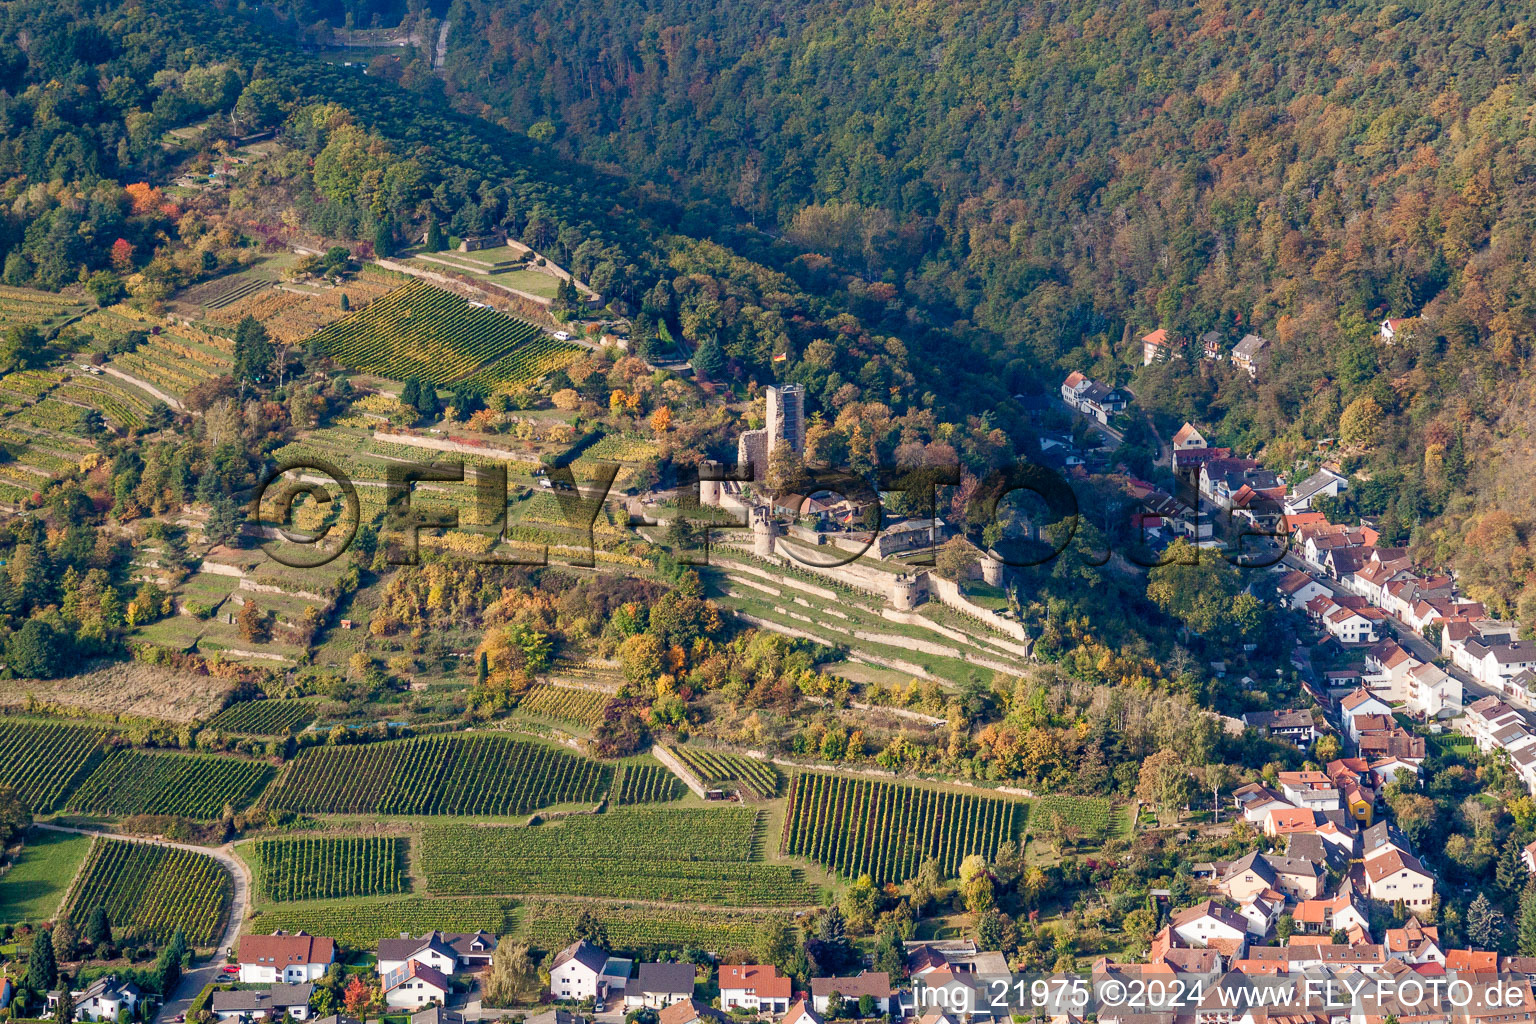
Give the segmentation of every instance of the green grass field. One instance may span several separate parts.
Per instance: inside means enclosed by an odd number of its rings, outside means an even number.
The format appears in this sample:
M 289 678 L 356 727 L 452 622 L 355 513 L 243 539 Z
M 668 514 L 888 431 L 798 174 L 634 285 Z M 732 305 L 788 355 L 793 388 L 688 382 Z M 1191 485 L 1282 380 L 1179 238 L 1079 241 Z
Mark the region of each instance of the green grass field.
M 14 923 L 50 920 L 54 917 L 71 881 L 90 848 L 91 837 L 34 828 L 27 836 L 25 846 L 14 865 L 0 879 L 0 922 Z

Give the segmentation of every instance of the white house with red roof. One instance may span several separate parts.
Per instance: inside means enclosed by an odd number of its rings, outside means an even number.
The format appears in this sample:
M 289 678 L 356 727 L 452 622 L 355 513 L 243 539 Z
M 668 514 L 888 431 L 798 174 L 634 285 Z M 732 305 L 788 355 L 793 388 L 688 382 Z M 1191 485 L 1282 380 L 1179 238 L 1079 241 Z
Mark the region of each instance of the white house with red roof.
M 1186 943 L 1199 946 L 1216 946 L 1220 940 L 1245 946 L 1248 933 L 1247 923 L 1241 915 L 1214 900 L 1207 899 L 1197 904 L 1174 913 L 1168 921 L 1173 933 Z
M 451 983 L 447 975 L 417 960 L 412 960 L 383 975 L 383 988 L 385 1004 L 390 1007 L 404 1009 L 421 1009 L 431 1004 L 444 1005 L 451 988 Z
M 1193 424 L 1186 421 L 1172 439 L 1172 446 L 1174 451 L 1183 451 L 1208 447 L 1206 439 Z
M 1383 320 L 1379 327 L 1379 335 L 1384 344 L 1391 345 L 1401 339 L 1406 340 L 1411 334 L 1411 326 L 1414 318 L 1389 318 Z
M 301 931 L 294 933 L 278 932 L 268 935 L 247 935 L 240 940 L 238 961 L 240 982 L 248 984 L 296 984 L 320 979 L 337 956 L 334 939 L 313 936 Z
M 727 1011 L 742 1009 L 764 1014 L 779 1015 L 788 1011 L 792 995 L 792 983 L 790 978 L 780 974 L 774 965 L 722 965 L 719 969 L 719 986 L 721 1009 Z
M 1155 362 L 1176 358 L 1178 354 L 1177 347 L 1164 328 L 1159 328 L 1142 336 L 1143 365 L 1150 365 Z
M 1277 591 L 1282 601 L 1291 609 L 1300 610 L 1316 597 L 1330 595 L 1329 589 L 1309 574 L 1298 570 L 1293 570 L 1285 575 L 1277 585 Z

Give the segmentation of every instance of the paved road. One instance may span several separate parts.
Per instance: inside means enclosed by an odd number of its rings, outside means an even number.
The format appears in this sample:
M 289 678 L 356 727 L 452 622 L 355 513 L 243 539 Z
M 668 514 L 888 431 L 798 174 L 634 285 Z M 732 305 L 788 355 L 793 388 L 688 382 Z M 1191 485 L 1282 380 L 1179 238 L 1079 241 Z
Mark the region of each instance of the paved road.
M 233 950 L 249 909 L 251 888 L 251 879 L 248 867 L 233 853 L 232 844 L 214 848 L 174 842 L 156 838 L 127 835 L 42 823 L 34 826 L 60 832 L 103 837 L 185 850 L 214 857 L 229 871 L 234 883 L 228 923 L 218 949 L 208 961 L 183 973 L 176 990 L 160 1009 L 155 1020 L 166 1021 L 186 1012 L 192 1001 L 205 986 L 221 977 L 226 955 Z

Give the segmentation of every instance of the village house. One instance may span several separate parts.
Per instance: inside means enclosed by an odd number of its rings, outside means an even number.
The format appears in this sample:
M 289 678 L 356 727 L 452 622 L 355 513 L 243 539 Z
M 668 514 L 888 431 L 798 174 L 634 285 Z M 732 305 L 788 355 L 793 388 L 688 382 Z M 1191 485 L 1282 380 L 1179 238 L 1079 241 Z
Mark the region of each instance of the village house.
M 697 999 L 691 998 L 673 1003 L 661 1010 L 658 1016 L 658 1024 L 726 1024 L 732 1018 Z
M 1062 398 L 1068 406 L 1106 425 L 1112 417 L 1127 408 L 1130 396 L 1122 389 L 1110 387 L 1093 381 L 1076 370 L 1066 378 L 1061 387 Z
M 1509 680 L 1536 667 L 1536 646 L 1516 639 L 1505 642 L 1490 642 L 1490 638 L 1474 636 L 1467 638 L 1464 644 L 1473 678 L 1489 686 L 1504 690 Z
M 1422 762 L 1426 754 L 1426 738 L 1409 732 L 1393 722 L 1389 727 L 1362 731 L 1358 743 L 1359 752 L 1362 757 L 1373 760 L 1389 757 L 1395 757 L 1415 762 Z
M 1309 899 L 1318 895 L 1321 887 L 1321 877 L 1318 867 L 1310 862 L 1275 855 L 1252 852 L 1226 866 L 1219 878 L 1218 887 L 1225 895 L 1239 903 L 1245 902 L 1268 889 L 1279 891 L 1294 899 Z
M 120 1013 L 126 1011 L 131 1016 L 139 1005 L 143 995 L 141 989 L 132 981 L 120 982 L 115 975 L 109 974 L 98 978 L 82 990 L 70 990 L 76 1020 L 100 1021 L 115 1024 Z M 47 1016 L 53 1016 L 62 997 L 62 990 L 47 992 L 46 1000 Z
M 695 990 L 695 967 L 690 963 L 658 963 L 639 963 L 635 977 L 626 983 L 624 991 L 624 1003 L 627 1008 L 647 1007 L 658 1009 L 692 998 Z
M 1312 504 L 1317 498 L 1338 496 L 1348 488 L 1347 478 L 1341 474 L 1326 468 L 1322 468 L 1297 484 L 1284 497 L 1284 508 L 1287 513 L 1299 513 L 1312 510 Z
M 1316 598 L 1329 596 L 1330 592 L 1326 586 L 1307 573 L 1299 571 L 1291 571 L 1284 576 L 1277 585 L 1277 591 L 1285 606 L 1294 610 L 1301 610 L 1311 601 Z
M 447 977 L 455 972 L 458 963 L 456 954 L 439 932 L 434 931 L 416 939 L 404 934 L 400 939 L 386 939 L 379 942 L 377 954 L 377 970 L 381 977 L 414 962 L 430 967 Z
M 1247 372 L 1250 378 L 1256 379 L 1260 371 L 1268 359 L 1268 341 L 1260 336 L 1251 333 L 1246 335 L 1233 347 L 1231 355 L 1233 364 Z
M 1203 449 L 1208 447 L 1207 440 L 1199 430 L 1191 423 L 1185 422 L 1172 439 L 1172 447 L 1175 452 Z
M 1494 735 L 1512 726 L 1523 726 L 1525 720 L 1521 712 L 1498 698 L 1490 695 L 1479 699 L 1467 706 L 1465 715 L 1468 734 L 1472 737 L 1478 750 L 1485 753 L 1495 748 Z
M 1400 903 L 1411 909 L 1419 909 L 1431 906 L 1434 898 L 1434 878 L 1411 853 L 1395 845 L 1388 845 L 1366 853 L 1363 868 L 1367 894 L 1373 899 L 1388 904 Z
M 1281 795 L 1262 783 L 1255 782 L 1240 787 L 1232 793 L 1237 809 L 1249 823 L 1262 823 L 1272 810 L 1285 809 L 1291 806 Z
M 811 978 L 812 1005 L 818 1013 L 827 1013 L 833 993 L 840 995 L 846 1006 L 856 1007 L 864 997 L 868 996 L 879 1013 L 884 1014 L 888 1012 L 892 1002 L 893 992 L 889 974 L 883 971 L 863 971 L 858 976 Z
M 1271 931 L 1278 920 L 1284 913 L 1286 902 L 1285 895 L 1275 890 L 1266 890 L 1253 896 L 1239 906 L 1238 913 L 1244 920 L 1248 935 L 1254 940 L 1263 940 Z
M 1319 811 L 1334 810 L 1340 807 L 1339 793 L 1332 780 L 1323 771 L 1309 771 L 1279 772 L 1278 779 L 1282 794 L 1294 807 Z
M 1278 503 L 1283 498 L 1284 488 L 1275 472 L 1265 469 L 1255 460 L 1243 458 L 1210 459 L 1201 465 L 1199 488 L 1201 494 L 1224 509 L 1231 509 L 1234 505 L 1234 496 L 1246 488 L 1254 495 L 1261 495 Z
M 719 969 L 719 985 L 721 1010 L 730 1011 L 738 1008 L 767 1015 L 780 1015 L 788 1010 L 792 993 L 792 984 L 789 978 L 780 974 L 773 965 L 722 965 Z
M 557 998 L 578 1000 L 592 999 L 600 1003 L 625 992 L 632 962 L 626 959 L 610 957 L 605 951 L 585 940 L 581 940 L 560 951 L 554 958 L 549 969 L 551 994 Z
M 1266 737 L 1283 740 L 1302 750 L 1306 750 L 1317 737 L 1317 730 L 1310 711 L 1299 709 L 1244 712 L 1242 719 L 1244 726 L 1254 728 Z
M 1369 918 L 1365 911 L 1356 904 L 1354 890 L 1346 883 L 1337 894 L 1330 898 L 1319 898 L 1301 901 L 1293 912 L 1293 921 L 1297 930 L 1305 934 L 1330 935 L 1334 932 L 1342 932 L 1347 935 L 1356 931 L 1363 936 L 1369 936 Z
M 240 941 L 238 959 L 238 979 L 247 984 L 299 983 L 320 980 L 336 957 L 336 948 L 333 939 L 313 936 L 301 931 L 293 934 L 278 932 L 268 935 L 246 935 Z
M 1412 964 L 1437 963 L 1444 966 L 1446 960 L 1446 954 L 1439 944 L 1438 926 L 1422 924 L 1417 917 L 1410 916 L 1404 927 L 1386 930 L 1384 937 L 1388 955 Z
M 1399 340 L 1405 340 L 1411 336 L 1410 331 L 1412 322 L 1412 318 L 1389 318 L 1383 320 L 1379 326 L 1379 336 L 1386 345 L 1393 345 Z
M 1338 607 L 1329 612 L 1324 618 L 1325 630 L 1343 644 L 1354 646 L 1374 643 L 1379 640 L 1379 630 L 1387 615 L 1378 609 L 1367 607 L 1358 608 Z
M 1143 365 L 1150 365 L 1155 362 L 1159 362 L 1179 357 L 1178 347 L 1170 337 L 1166 329 L 1158 328 L 1141 337 L 1143 358 Z
M 451 982 L 447 974 L 418 960 L 412 959 L 386 972 L 380 971 L 385 1004 L 390 1007 L 400 1009 L 419 1009 L 431 1004 L 444 1005 L 451 990 Z
M 309 1001 L 314 988 L 312 983 L 297 984 L 274 984 L 267 988 L 230 991 L 216 990 L 211 994 L 210 1009 L 219 1020 L 282 1020 L 285 1016 L 295 1020 L 307 1020 L 310 1015 Z
M 1228 956 L 1239 956 L 1246 947 L 1248 923 L 1240 914 L 1213 900 L 1207 899 L 1194 906 L 1174 913 L 1169 920 L 1169 927 L 1180 940 L 1191 945 L 1218 948 Z
M 1408 673 L 1407 688 L 1405 702 L 1408 712 L 1428 720 L 1444 717 L 1452 717 L 1461 713 L 1463 697 L 1463 687 L 1460 680 L 1431 663 L 1424 663 L 1417 666 Z
M 1223 361 L 1225 357 L 1225 337 L 1221 332 L 1213 330 L 1200 335 L 1198 341 L 1201 347 L 1202 357 L 1207 360 L 1218 362 Z
M 1339 707 L 1351 739 L 1358 743 L 1359 734 L 1354 725 L 1354 719 L 1358 716 L 1391 715 L 1391 707 L 1381 699 L 1362 687 L 1341 699 Z
M 1395 640 L 1385 639 L 1368 648 L 1364 654 L 1365 682 L 1366 688 L 1386 702 L 1400 702 L 1405 701 L 1409 686 L 1409 673 L 1421 663 L 1398 644 Z

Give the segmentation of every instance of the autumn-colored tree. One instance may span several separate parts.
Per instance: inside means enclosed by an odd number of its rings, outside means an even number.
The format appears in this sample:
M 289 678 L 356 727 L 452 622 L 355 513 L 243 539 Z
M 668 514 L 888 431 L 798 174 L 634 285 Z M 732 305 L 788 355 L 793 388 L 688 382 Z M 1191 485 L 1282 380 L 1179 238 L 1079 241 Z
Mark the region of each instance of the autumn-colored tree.
M 132 272 L 135 247 L 125 239 L 119 237 L 112 245 L 110 249 L 110 259 L 115 270 L 121 273 Z
M 132 215 L 141 216 L 157 212 L 161 208 L 164 198 L 160 189 L 144 182 L 140 182 L 127 185 L 125 190 L 130 199 Z
M 360 975 L 354 975 L 344 991 L 344 1005 L 348 1014 L 357 1017 L 361 1017 L 363 1011 L 369 1004 L 371 997 L 371 991 Z
M 247 600 L 237 615 L 237 624 L 241 638 L 246 641 L 260 643 L 270 639 L 270 624 L 266 616 L 254 601 Z
M 658 434 L 664 434 L 670 429 L 672 418 L 670 407 L 662 406 L 655 410 L 650 419 L 650 424 L 653 431 Z

